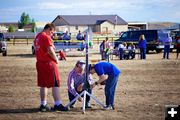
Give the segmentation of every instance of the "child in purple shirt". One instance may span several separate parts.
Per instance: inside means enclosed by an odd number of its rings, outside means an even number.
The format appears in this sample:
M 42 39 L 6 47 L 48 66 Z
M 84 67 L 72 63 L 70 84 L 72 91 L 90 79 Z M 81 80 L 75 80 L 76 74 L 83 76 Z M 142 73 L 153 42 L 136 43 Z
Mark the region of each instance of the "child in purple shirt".
M 91 89 L 86 89 L 86 87 L 87 84 L 91 84 L 93 83 L 92 78 L 92 77 L 90 74 L 88 77 L 88 82 L 90 83 L 87 83 L 86 79 L 85 81 L 85 73 L 83 73 L 83 71 L 85 67 L 85 62 L 81 60 L 79 62 L 78 60 L 73 70 L 69 73 L 68 78 L 67 85 L 68 83 L 68 92 L 69 100 L 71 101 L 82 92 L 83 92 L 84 89 L 85 91 L 85 88 L 91 95 L 92 91 Z M 86 96 L 86 106 L 84 107 L 89 108 L 91 108 L 90 103 L 90 97 L 88 96 Z M 75 102 L 69 107 L 72 108 L 73 108 L 75 103 Z M 81 103 L 82 99 L 80 96 L 78 100 L 79 101 L 80 101 Z

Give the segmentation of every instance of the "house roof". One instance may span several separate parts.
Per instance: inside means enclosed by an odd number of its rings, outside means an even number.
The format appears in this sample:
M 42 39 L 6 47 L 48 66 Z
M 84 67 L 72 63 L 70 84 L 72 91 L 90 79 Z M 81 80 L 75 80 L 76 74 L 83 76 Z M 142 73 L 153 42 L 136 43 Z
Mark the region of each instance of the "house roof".
M 123 25 L 127 25 L 127 22 L 125 21 L 120 17 L 116 15 L 58 15 L 54 20 L 52 23 L 58 18 L 62 18 L 63 19 L 70 25 L 91 25 L 100 24 L 106 21 L 111 22 L 113 24 Z

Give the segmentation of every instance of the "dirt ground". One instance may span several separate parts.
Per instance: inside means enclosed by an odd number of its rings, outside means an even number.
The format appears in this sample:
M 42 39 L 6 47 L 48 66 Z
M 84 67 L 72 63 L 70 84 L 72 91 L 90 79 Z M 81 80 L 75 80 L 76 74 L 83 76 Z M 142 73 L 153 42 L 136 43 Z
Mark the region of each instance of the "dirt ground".
M 86 114 L 82 114 L 81 103 L 77 101 L 76 108 L 72 109 L 67 112 L 48 112 L 44 113 L 38 112 L 39 102 L 39 89 L 36 84 L 36 80 L 35 57 L 31 53 L 31 45 L 8 45 L 8 56 L 4 57 L 0 54 L 0 120 L 28 120 L 32 119 L 47 120 L 51 119 L 64 120 L 134 120 L 164 120 L 165 116 L 165 105 L 174 104 L 180 104 L 180 59 L 175 61 L 175 53 L 170 53 L 170 60 L 162 60 L 162 53 L 158 54 L 152 53 L 147 55 L 147 60 L 139 60 L 137 55 L 135 60 L 123 60 L 121 61 L 114 57 L 114 59 L 110 62 L 114 64 L 121 70 L 121 74 L 118 83 L 116 91 L 115 100 L 115 104 L 116 110 L 105 111 L 98 105 L 92 100 L 91 103 L 93 107 L 92 109 L 86 110 Z M 67 76 L 70 71 L 74 66 L 75 62 L 80 59 L 85 59 L 85 57 L 67 57 L 67 61 L 60 61 L 58 66 L 61 80 L 61 85 L 60 90 L 63 104 L 68 104 L 67 85 Z M 99 86 L 93 89 L 93 95 L 98 99 L 104 103 L 105 102 L 104 91 L 103 86 Z M 94 49 L 89 51 L 91 53 L 95 53 L 90 55 L 89 60 L 96 60 L 100 59 L 100 55 Z M 48 104 L 53 107 L 53 100 L 51 94 L 51 89 L 49 89 Z M 77 52 L 72 52 L 67 53 L 69 54 L 81 54 Z M 93 78 L 97 79 L 97 76 L 94 75 Z

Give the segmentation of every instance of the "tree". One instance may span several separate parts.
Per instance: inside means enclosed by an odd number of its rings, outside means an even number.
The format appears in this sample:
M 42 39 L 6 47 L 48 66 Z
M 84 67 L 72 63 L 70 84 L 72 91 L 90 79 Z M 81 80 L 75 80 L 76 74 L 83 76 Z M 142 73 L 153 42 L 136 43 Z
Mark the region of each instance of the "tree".
M 19 29 L 22 29 L 23 27 L 31 22 L 29 15 L 24 12 L 23 12 L 21 16 L 20 21 L 18 21 L 18 25 Z
M 31 24 L 32 22 L 32 27 L 31 32 L 34 32 L 35 34 L 36 30 L 36 24 L 34 19 L 32 19 L 32 20 Z
M 8 29 L 8 32 L 14 32 L 15 31 L 15 27 L 12 25 L 10 25 Z

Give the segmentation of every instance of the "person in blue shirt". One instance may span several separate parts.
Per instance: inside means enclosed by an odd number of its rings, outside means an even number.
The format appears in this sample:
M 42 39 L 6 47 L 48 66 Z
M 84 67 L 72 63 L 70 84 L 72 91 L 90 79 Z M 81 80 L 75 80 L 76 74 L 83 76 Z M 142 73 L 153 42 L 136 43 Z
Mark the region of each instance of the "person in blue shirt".
M 146 59 L 146 40 L 144 35 L 142 34 L 141 36 L 140 34 L 138 46 L 140 50 L 140 59 Z
M 77 40 L 84 40 L 84 37 L 82 33 L 81 32 L 80 30 L 76 37 Z
M 164 50 L 163 59 L 167 59 L 165 58 L 169 59 L 170 47 L 172 42 L 172 38 L 169 36 L 163 40 L 164 46 Z
M 71 36 L 70 32 L 69 35 L 67 30 L 63 37 L 63 40 L 65 40 L 64 43 L 66 46 L 66 41 L 68 41 L 69 46 L 70 44 Z
M 92 84 L 91 86 L 93 89 L 96 85 L 101 84 L 101 85 L 105 85 L 105 93 L 106 101 L 106 105 L 105 109 L 110 110 L 114 109 L 114 101 L 115 91 L 118 79 L 119 79 L 120 71 L 116 66 L 108 62 L 99 62 L 95 64 L 89 64 L 89 70 L 90 74 L 94 74 L 95 73 L 99 76 L 99 80 Z
M 69 35 L 67 30 L 63 37 L 63 40 L 71 40 L 71 38 L 70 33 Z

